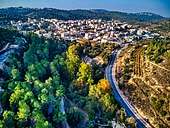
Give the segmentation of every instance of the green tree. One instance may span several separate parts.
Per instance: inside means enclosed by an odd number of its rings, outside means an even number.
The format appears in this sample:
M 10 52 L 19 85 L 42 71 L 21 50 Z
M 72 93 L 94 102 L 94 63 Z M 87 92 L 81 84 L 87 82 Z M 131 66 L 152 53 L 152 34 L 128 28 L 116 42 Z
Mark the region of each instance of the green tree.
M 77 85 L 81 88 L 86 86 L 87 85 L 91 85 L 93 82 L 94 81 L 92 77 L 93 71 L 91 66 L 87 64 L 86 65 L 83 61 L 80 65 L 79 72 L 77 74 L 78 77 L 76 81 Z
M 76 45 L 72 45 L 70 46 L 69 47 L 67 53 L 66 51 L 67 55 L 67 58 L 66 63 L 67 71 L 69 75 L 67 76 L 70 81 L 71 81 L 76 78 L 76 73 L 78 70 L 79 66 L 81 62 L 81 60 L 79 58 L 77 49 Z
M 66 60 L 66 64 L 68 75 L 67 74 L 66 78 L 67 76 L 70 81 L 76 78 L 76 72 L 77 72 L 81 61 L 80 60 L 78 56 L 73 55 L 72 57 L 68 57 L 70 58 Z
M 19 89 L 21 90 L 16 89 L 14 92 L 14 93 L 11 94 L 9 101 L 10 101 L 10 105 L 12 109 L 13 110 L 15 110 L 18 106 L 18 101 L 19 103 L 20 99 L 23 99 L 25 93 L 24 89 Z
M 113 97 L 107 93 L 99 99 L 99 101 L 101 105 L 102 112 L 107 114 L 107 119 L 112 119 L 115 115 L 115 111 L 117 107 L 115 104 L 114 106 L 115 102 L 115 101 Z
M 21 100 L 20 102 L 19 100 L 19 106 L 18 110 L 19 110 L 17 113 L 19 120 L 23 121 L 21 120 L 27 120 L 27 119 L 30 115 L 30 108 L 25 101 Z
M 32 115 L 36 122 L 35 125 L 36 128 L 53 128 L 51 123 L 50 123 L 47 121 L 45 121 L 45 118 L 43 113 L 41 113 L 43 112 L 38 109 L 34 109 L 32 113 Z
M 67 116 L 67 119 L 69 123 L 72 127 L 77 127 L 78 123 L 80 123 L 83 118 L 83 116 L 81 112 L 80 111 L 73 108 L 71 108 L 66 112 Z
M 17 80 L 21 79 L 20 78 L 20 74 L 21 74 L 19 70 L 14 68 L 11 70 L 12 78 L 12 79 Z
M 1 123 L 0 122 L 0 127 L 4 128 L 7 127 L 15 127 L 16 122 L 15 117 L 16 119 L 15 113 L 12 111 L 6 110 L 4 111 L 2 117 L 3 115 L 3 119 Z M 1 127 L 1 125 L 2 125 L 2 126 Z

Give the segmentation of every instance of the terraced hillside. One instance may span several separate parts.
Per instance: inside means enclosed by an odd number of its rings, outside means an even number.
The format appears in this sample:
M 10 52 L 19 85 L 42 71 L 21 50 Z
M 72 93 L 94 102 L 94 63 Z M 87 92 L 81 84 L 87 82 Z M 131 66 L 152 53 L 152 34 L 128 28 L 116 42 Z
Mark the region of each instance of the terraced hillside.
M 119 54 L 117 65 L 117 79 L 121 89 L 122 89 L 124 93 L 133 104 L 143 117 L 147 118 L 150 123 L 151 123 L 153 127 L 159 128 L 165 128 L 170 127 L 170 41 L 160 41 L 155 39 L 151 41 L 147 43 L 148 42 L 141 42 L 141 43 L 134 46 L 130 46 L 121 51 Z

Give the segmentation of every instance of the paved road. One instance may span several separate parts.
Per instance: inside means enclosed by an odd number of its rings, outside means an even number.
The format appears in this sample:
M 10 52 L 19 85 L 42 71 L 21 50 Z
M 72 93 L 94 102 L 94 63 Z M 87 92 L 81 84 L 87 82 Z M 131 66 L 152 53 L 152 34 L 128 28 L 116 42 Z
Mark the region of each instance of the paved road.
M 136 120 L 137 124 L 137 127 L 140 128 L 151 128 L 151 127 L 137 112 L 134 108 L 125 97 L 121 90 L 119 88 L 115 78 L 115 73 L 114 75 L 115 71 L 114 71 L 116 56 L 117 56 L 117 52 L 123 47 L 120 47 L 118 48 L 113 52 L 112 57 L 106 69 L 106 78 L 110 81 L 111 87 L 112 85 L 113 94 L 116 99 L 121 105 L 125 110 L 127 114 L 128 117 L 132 117 Z
M 10 49 L 12 50 L 7 51 L 4 53 L 0 55 L 0 62 L 2 62 L 6 61 L 6 60 L 13 51 L 14 53 L 14 50 Z
M 1 51 L 0 49 L 0 54 L 7 50 L 9 48 L 10 44 L 9 42 Z
M 11 49 L 10 50 L 0 55 L 0 69 L 2 69 L 3 70 L 5 66 L 4 62 L 7 60 L 11 53 L 15 52 L 13 51 L 15 50 Z

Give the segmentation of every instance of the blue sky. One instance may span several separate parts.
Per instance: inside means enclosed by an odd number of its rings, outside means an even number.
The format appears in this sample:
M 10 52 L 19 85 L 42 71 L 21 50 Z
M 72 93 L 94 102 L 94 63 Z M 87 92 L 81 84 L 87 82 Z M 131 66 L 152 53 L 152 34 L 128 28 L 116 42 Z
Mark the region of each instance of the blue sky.
M 163 16 L 170 17 L 170 0 L 0 0 L 0 8 L 13 7 L 23 6 L 24 7 L 35 7 L 42 8 L 46 7 L 62 9 L 93 9 L 97 8 L 100 9 L 104 9 L 116 11 L 129 12 L 151 12 L 162 15 Z

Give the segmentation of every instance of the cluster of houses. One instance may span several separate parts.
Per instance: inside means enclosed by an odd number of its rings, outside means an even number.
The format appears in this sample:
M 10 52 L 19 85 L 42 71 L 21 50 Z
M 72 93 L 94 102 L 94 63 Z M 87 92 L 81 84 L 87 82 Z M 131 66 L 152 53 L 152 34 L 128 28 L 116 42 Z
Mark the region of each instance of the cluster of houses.
M 17 21 L 19 22 L 11 21 L 12 28 L 13 27 L 14 27 L 21 32 L 24 33 L 29 32 L 27 31 L 33 32 L 39 35 L 39 36 L 43 36 L 49 38 L 54 37 L 52 38 L 71 40 L 71 41 L 79 39 L 85 39 L 95 41 L 101 43 L 106 43 L 104 42 L 112 43 L 116 43 L 121 44 L 119 43 L 133 42 L 138 41 L 144 39 L 151 39 L 155 37 L 159 37 L 160 35 L 159 34 L 150 32 L 147 28 L 142 28 L 138 26 L 136 26 L 130 25 L 124 22 L 121 22 L 117 20 L 113 20 L 107 21 L 99 19 L 87 20 L 70 20 L 66 21 L 54 19 L 43 19 L 45 18 L 38 19 L 34 19 L 28 18 L 28 22 Z

